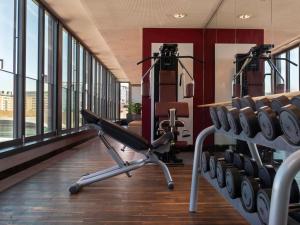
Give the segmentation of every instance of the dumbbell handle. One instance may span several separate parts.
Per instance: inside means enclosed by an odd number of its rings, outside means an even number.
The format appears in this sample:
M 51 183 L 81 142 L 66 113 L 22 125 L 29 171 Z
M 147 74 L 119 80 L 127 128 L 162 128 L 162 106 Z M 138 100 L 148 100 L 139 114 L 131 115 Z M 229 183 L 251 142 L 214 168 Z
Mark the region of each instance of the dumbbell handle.
M 271 100 L 271 99 L 276 98 L 280 96 L 284 95 L 289 98 L 291 98 L 295 96 L 300 95 L 300 91 L 295 91 L 297 92 L 287 92 L 276 94 L 265 96 L 261 96 L 253 97 L 253 100 L 259 100 L 264 98 L 267 97 Z M 219 106 L 221 105 L 226 106 L 230 106 L 232 105 L 232 101 L 225 101 L 223 102 L 214 103 L 199 105 L 196 106 L 199 108 L 204 108 L 214 106 Z

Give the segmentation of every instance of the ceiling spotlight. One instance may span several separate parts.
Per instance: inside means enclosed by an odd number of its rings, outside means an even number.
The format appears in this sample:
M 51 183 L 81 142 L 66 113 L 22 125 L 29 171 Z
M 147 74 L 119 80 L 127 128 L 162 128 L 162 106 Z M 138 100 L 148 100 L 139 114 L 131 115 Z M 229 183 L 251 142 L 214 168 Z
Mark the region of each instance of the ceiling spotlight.
M 172 16 L 177 19 L 181 19 L 187 16 L 185 13 L 176 13 Z
M 252 18 L 251 17 L 251 15 L 249 14 L 240 14 L 238 17 L 238 18 L 244 20 Z

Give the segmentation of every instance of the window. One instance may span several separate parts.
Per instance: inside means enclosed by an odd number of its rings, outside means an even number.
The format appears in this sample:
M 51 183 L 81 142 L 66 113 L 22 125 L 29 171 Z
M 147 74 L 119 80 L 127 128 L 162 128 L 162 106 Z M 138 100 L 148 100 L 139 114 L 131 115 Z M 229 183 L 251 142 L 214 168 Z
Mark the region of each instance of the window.
M 299 54 L 299 47 L 297 47 L 290 50 L 288 56 L 289 54 L 289 59 L 293 62 L 297 64 L 298 66 L 292 65 L 294 64 L 289 64 L 289 90 L 292 91 L 298 91 L 299 89 Z
M 265 61 L 264 64 L 265 71 L 264 78 L 264 91 L 265 95 L 269 95 L 272 94 L 272 77 L 271 68 L 267 61 Z
M 83 93 L 84 89 L 83 88 L 84 71 L 85 73 L 84 66 L 84 50 L 82 46 L 80 44 L 79 51 L 79 126 L 82 126 L 82 114 L 80 113 L 83 106 Z
M 286 91 L 287 83 L 286 66 L 286 61 L 284 60 L 277 60 L 276 63 L 276 65 L 280 73 L 276 73 L 275 82 L 276 80 L 276 93 L 281 93 Z M 281 53 L 283 54 L 278 55 L 278 58 L 286 58 L 286 53 Z
M 75 128 L 76 126 L 76 120 L 77 122 L 76 114 L 77 114 L 75 109 L 77 108 L 77 43 L 75 39 L 73 37 L 72 40 L 72 69 L 71 74 L 72 72 L 71 81 L 71 128 Z
M 106 68 L 102 67 L 102 83 L 101 87 L 102 91 L 101 98 L 101 116 L 104 118 L 108 117 L 107 116 L 106 112 L 107 96 L 107 80 L 106 82 L 107 76 L 107 72 Z
M 120 119 L 125 119 L 127 115 L 128 111 L 129 97 L 129 83 L 120 83 Z
M 68 106 L 68 73 L 69 57 L 68 46 L 69 40 L 69 36 L 67 32 L 68 31 L 63 30 L 62 41 L 63 45 L 62 50 L 62 104 L 61 102 L 62 108 L 62 123 L 61 125 L 62 129 L 66 129 L 67 128 L 67 124 Z
M 16 32 L 15 25 L 16 24 L 15 11 L 16 10 L 15 1 L 7 0 L 2 0 L 0 3 L 0 68 L 0 128 L 0 142 L 11 140 L 15 137 L 14 128 L 14 89 L 15 63 Z
M 33 136 L 37 134 L 37 120 L 38 98 L 39 79 L 38 72 L 38 64 L 39 36 L 39 6 L 32 0 L 27 0 L 26 23 L 26 77 L 25 110 L 25 136 Z
M 44 77 L 43 75 L 44 83 L 44 103 L 43 101 L 44 107 L 44 133 L 54 131 L 54 116 L 53 118 L 55 105 L 54 102 L 54 65 L 55 57 L 54 59 L 55 35 L 55 21 L 52 16 L 45 12 L 44 39 Z
M 83 124 L 82 116 L 79 112 L 83 108 L 91 109 L 105 118 L 114 119 L 118 117 L 116 109 L 118 102 L 118 84 L 114 75 L 99 62 L 93 54 L 65 29 L 61 23 L 36 0 L 21 1 L 17 0 L 0 0 L 0 7 L 0 135 L 1 146 L 6 146 L 5 142 L 13 139 L 12 143 L 26 142 L 52 136 L 58 133 L 76 129 Z M 62 49 L 57 49 L 61 44 Z
M 299 46 L 297 46 L 282 52 L 274 56 L 275 64 L 281 75 L 281 76 L 276 72 L 271 70 L 270 66 L 265 62 L 265 94 L 278 93 L 293 91 L 299 91 L 300 87 L 299 60 Z M 290 60 L 299 66 L 295 66 L 284 59 Z M 271 73 L 276 75 L 274 79 L 271 75 L 267 75 Z M 272 87 L 274 83 L 274 91 Z
M 90 55 L 87 51 L 86 54 L 86 59 L 85 63 L 86 61 L 85 68 L 86 66 L 85 71 L 86 76 L 85 87 L 85 109 L 90 109 Z

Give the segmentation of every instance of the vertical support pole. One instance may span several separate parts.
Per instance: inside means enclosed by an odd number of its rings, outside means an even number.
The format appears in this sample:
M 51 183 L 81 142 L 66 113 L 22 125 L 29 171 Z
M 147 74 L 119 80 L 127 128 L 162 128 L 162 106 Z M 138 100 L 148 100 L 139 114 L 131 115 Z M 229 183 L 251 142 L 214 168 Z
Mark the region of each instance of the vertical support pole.
M 192 180 L 190 194 L 190 198 L 189 211 L 192 212 L 196 212 L 197 208 L 198 195 L 199 171 L 199 167 L 201 167 L 200 159 L 201 159 L 203 144 L 206 137 L 211 134 L 215 131 L 215 126 L 211 126 L 201 131 L 196 140 L 195 147 L 194 156 L 193 167 L 192 176 Z
M 272 193 L 270 210 L 269 219 L 269 225 L 287 225 L 288 215 L 288 208 L 290 196 L 290 191 L 293 180 L 297 173 L 300 169 L 300 151 L 298 150 L 292 154 L 285 160 L 283 162 L 276 173 L 272 189 Z
M 255 161 L 257 164 L 259 168 L 263 167 L 263 163 L 262 162 L 259 154 L 258 151 L 256 144 L 252 143 L 248 141 L 247 142 L 248 146 L 250 150 L 252 157 Z

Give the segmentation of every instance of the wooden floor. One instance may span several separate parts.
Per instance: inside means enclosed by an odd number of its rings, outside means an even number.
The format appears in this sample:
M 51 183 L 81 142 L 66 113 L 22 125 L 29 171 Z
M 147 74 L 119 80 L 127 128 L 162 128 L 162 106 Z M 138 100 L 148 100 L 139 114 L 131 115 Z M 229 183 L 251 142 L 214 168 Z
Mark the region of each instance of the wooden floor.
M 242 225 L 248 223 L 201 177 L 199 197 L 201 201 L 198 206 L 198 213 L 192 214 L 188 213 L 189 196 L 191 177 L 191 165 L 170 168 L 175 184 L 174 191 L 168 191 L 162 172 L 157 166 L 150 165 L 133 172 L 133 178 L 128 178 L 125 174 L 86 187 L 77 195 L 69 195 L 68 190 L 69 185 L 76 181 L 80 175 L 113 165 L 112 161 L 106 153 L 104 147 L 98 139 L 93 139 L 54 158 L 24 173 L 8 179 L 8 183 L 13 183 L 12 179 L 18 179 L 22 176 L 32 176 L 27 179 L 5 190 L 0 193 L 0 224 L 24 224 L 28 225 L 45 224 L 53 225 L 82 224 L 90 225 L 95 224 L 173 224 L 177 225 L 192 224 L 201 224 L 210 225 L 215 224 Z M 130 160 L 138 155 L 133 152 L 121 153 L 126 156 L 126 160 Z M 33 171 L 40 171 L 33 175 Z M 118 146 L 114 141 L 114 146 Z

